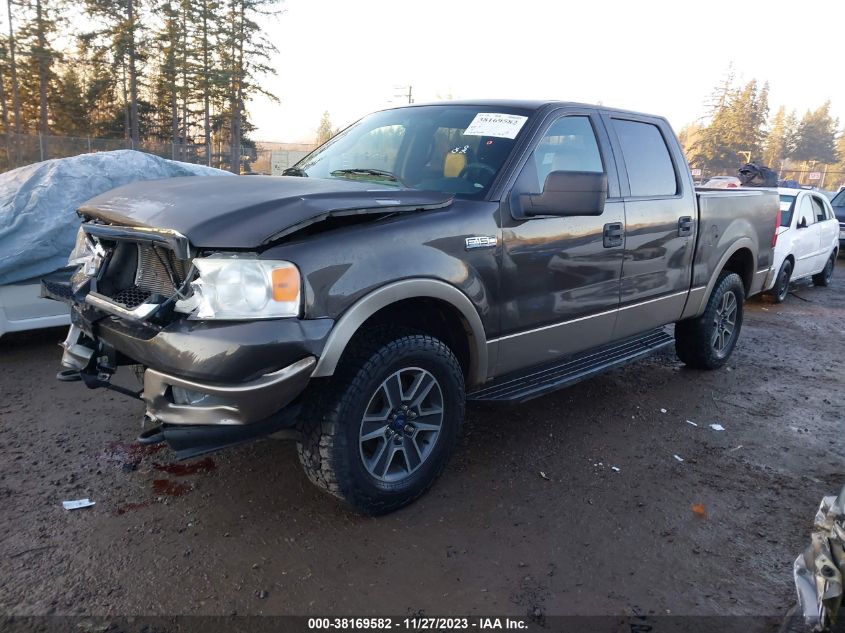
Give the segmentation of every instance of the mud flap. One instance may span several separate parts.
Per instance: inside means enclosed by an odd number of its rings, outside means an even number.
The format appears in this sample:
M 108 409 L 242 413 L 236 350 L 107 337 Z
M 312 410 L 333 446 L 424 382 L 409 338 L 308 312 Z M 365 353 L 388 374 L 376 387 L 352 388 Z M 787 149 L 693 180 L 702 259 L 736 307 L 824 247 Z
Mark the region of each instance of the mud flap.
M 164 438 L 179 460 L 189 459 L 200 455 L 251 441 L 294 426 L 300 412 L 301 404 L 297 402 L 291 404 L 275 415 L 258 422 L 241 425 L 162 425 L 161 430 Z

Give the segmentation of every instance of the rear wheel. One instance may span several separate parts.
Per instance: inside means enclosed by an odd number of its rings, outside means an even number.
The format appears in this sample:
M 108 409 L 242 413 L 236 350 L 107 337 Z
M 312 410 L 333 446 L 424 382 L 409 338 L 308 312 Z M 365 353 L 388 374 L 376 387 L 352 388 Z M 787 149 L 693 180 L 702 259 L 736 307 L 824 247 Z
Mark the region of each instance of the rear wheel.
M 741 329 L 743 318 L 744 288 L 741 278 L 736 273 L 723 272 L 719 277 L 702 316 L 677 323 L 675 328 L 676 350 L 678 356 L 688 366 L 700 369 L 715 369 L 724 365 L 734 349 Z
M 311 481 L 366 514 L 376 515 L 393 511 L 415 500 L 431 486 L 443 470 L 454 447 L 463 420 L 465 395 L 462 369 L 451 350 L 439 339 L 402 330 L 380 329 L 363 334 L 346 354 L 334 376 L 309 395 L 302 423 L 302 435 L 298 445 L 300 460 Z
M 771 290 L 770 295 L 775 303 L 782 303 L 786 298 L 788 294 L 790 281 L 793 268 L 791 260 L 786 259 L 779 270 L 775 284 Z
M 813 285 L 825 287 L 830 286 L 835 265 L 836 253 L 833 253 L 827 261 L 824 269 L 820 272 L 812 277 Z

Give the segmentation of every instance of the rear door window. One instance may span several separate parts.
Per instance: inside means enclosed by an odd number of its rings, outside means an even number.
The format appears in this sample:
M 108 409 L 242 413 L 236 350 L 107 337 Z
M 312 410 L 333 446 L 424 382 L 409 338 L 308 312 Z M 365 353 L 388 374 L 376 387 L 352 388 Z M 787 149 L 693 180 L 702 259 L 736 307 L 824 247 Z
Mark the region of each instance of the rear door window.
M 819 223 L 829 219 L 826 209 L 823 202 L 813 195 L 812 199 L 812 203 L 814 207 L 816 219 Z
M 794 209 L 795 197 L 796 196 L 780 195 L 781 225 L 783 227 L 790 227 Z
M 673 196 L 678 193 L 678 184 L 675 170 L 668 147 L 660 130 L 656 125 L 644 122 L 613 118 L 612 123 L 620 143 L 627 172 L 632 197 L 650 197 Z

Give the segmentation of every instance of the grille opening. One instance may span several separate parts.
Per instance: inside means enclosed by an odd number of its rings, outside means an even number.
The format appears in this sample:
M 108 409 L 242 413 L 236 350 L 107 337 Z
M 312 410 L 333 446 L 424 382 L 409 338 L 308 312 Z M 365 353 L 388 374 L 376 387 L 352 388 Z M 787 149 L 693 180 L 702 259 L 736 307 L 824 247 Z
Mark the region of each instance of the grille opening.
M 188 262 L 178 259 L 172 251 L 165 247 L 131 242 L 117 242 L 115 246 L 100 287 L 101 291 L 115 302 L 128 309 L 134 309 L 154 295 L 169 297 L 176 293 L 176 289 L 184 283 Z

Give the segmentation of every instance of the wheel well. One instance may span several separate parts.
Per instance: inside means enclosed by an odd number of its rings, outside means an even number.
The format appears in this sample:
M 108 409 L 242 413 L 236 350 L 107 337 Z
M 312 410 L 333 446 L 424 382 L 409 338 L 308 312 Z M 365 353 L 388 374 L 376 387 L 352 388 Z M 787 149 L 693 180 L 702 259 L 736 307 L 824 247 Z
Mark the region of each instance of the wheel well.
M 754 263 L 752 254 L 750 250 L 746 248 L 741 248 L 734 252 L 723 267 L 723 271 L 728 271 L 733 272 L 739 275 L 743 282 L 746 294 L 750 292 L 753 276 Z
M 377 311 L 364 322 L 353 337 L 353 341 L 363 330 L 376 326 L 388 325 L 405 327 L 440 339 L 452 350 L 461 366 L 465 377 L 469 379 L 471 360 L 470 342 L 471 338 L 470 328 L 459 311 L 447 302 L 436 299 L 420 297 L 398 301 Z

